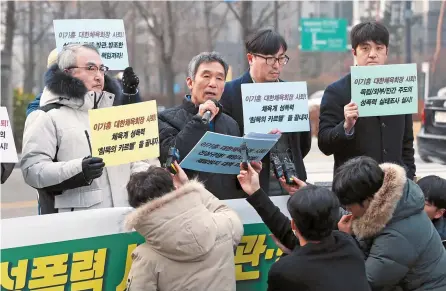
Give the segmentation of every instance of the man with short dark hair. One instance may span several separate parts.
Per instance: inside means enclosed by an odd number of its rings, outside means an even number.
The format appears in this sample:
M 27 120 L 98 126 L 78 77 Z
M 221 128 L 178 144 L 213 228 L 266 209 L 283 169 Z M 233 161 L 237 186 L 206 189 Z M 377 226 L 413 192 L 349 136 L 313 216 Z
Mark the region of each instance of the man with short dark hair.
M 413 179 L 416 171 L 413 144 L 413 127 L 411 114 L 373 117 L 360 117 L 358 113 L 358 107 L 351 99 L 351 74 L 348 75 L 328 86 L 325 91 L 320 105 L 320 120 L 318 136 L 318 147 L 326 155 L 334 155 L 334 173 L 345 162 L 353 157 L 364 155 L 371 157 L 379 163 L 394 162 L 404 167 L 408 178 Z M 385 26 L 376 22 L 366 22 L 356 25 L 351 32 L 352 52 L 358 66 L 385 65 L 387 60 L 389 45 L 389 32 Z
M 406 173 L 403 167 L 395 164 L 386 163 L 379 165 L 373 158 L 362 156 L 350 160 L 340 166 L 335 175 L 333 183 L 333 190 L 337 195 L 341 203 L 351 214 L 343 216 L 338 224 L 339 230 L 355 235 L 366 257 L 365 263 L 368 280 L 373 290 L 393 290 L 398 287 L 405 291 L 420 290 L 446 290 L 446 253 L 439 236 L 430 220 L 424 211 L 424 196 L 420 188 L 410 179 L 406 178 Z
M 288 201 L 287 208 L 292 218 L 290 222 L 284 215 L 277 211 L 268 199 L 260 186 L 258 173 L 249 165 L 247 170 L 241 170 L 238 178 L 243 189 L 249 196 L 264 196 L 267 200 L 262 206 L 269 215 L 264 215 L 260 212 L 262 219 L 269 217 L 276 222 L 276 227 L 270 230 L 275 234 L 280 233 L 279 238 L 283 239 L 285 243 L 291 239 L 284 239 L 288 236 L 293 236 L 294 243 L 299 243 L 288 256 L 283 257 L 270 268 L 268 279 L 268 291 L 302 290 L 363 291 L 370 290 L 367 280 L 362 253 L 351 236 L 341 232 L 333 230 L 339 218 L 339 202 L 336 196 L 329 190 L 323 187 L 311 186 L 305 186 L 294 193 Z
M 245 46 L 249 65 L 249 70 L 237 79 L 226 83 L 224 92 L 221 101 L 224 111 L 226 112 L 237 121 L 242 135 L 244 134 L 243 107 L 242 100 L 241 85 L 250 83 L 283 82 L 279 77 L 283 68 L 288 62 L 290 58 L 286 55 L 287 47 L 287 43 L 281 35 L 272 29 L 260 29 L 250 36 L 246 42 Z M 309 153 L 311 146 L 311 132 L 296 132 L 294 133 L 283 133 L 277 144 L 272 150 L 280 156 L 288 156 L 294 164 L 298 178 L 304 181 L 308 178 L 303 160 L 305 156 Z M 272 173 L 270 154 L 268 153 L 263 159 L 263 169 L 260 175 L 260 180 L 262 184 L 262 188 L 266 190 L 270 196 L 283 195 L 288 195 Z M 279 131 L 275 130 L 270 133 L 276 133 Z
M 177 174 L 173 176 L 163 168 L 151 166 L 147 171 L 137 173 L 132 175 L 127 185 L 130 205 L 136 208 L 126 219 L 126 225 L 129 231 L 134 229 L 147 239 L 132 252 L 132 264 L 128 278 L 127 291 L 160 290 L 211 290 L 236 291 L 234 256 L 234 250 L 240 241 L 243 234 L 243 225 L 237 213 L 213 195 L 198 181 L 190 181 L 182 169 L 175 163 Z
M 442 240 L 446 241 L 446 180 L 438 176 L 433 175 L 429 175 L 424 177 L 417 182 L 418 185 L 422 190 L 425 197 L 425 204 L 424 209 L 428 216 L 432 221 L 440 236 Z
M 188 76 L 186 81 L 191 93 L 185 97 L 181 105 L 165 110 L 159 114 L 160 162 L 165 163 L 170 147 L 176 147 L 179 151 L 181 159 L 185 158 L 202 137 L 209 131 L 232 136 L 240 136 L 238 125 L 231 117 L 222 112 L 221 107 L 218 102 L 220 99 L 224 89 L 225 80 L 228 70 L 228 65 L 218 53 L 214 52 L 203 52 L 193 58 L 189 64 L 188 69 Z M 207 189 L 220 199 L 232 199 L 245 197 L 243 191 L 237 188 L 237 184 L 236 175 L 220 174 L 186 170 L 186 174 L 191 178 L 196 175 L 205 185 Z M 202 118 L 206 111 L 210 111 L 211 115 L 209 124 L 203 123 Z

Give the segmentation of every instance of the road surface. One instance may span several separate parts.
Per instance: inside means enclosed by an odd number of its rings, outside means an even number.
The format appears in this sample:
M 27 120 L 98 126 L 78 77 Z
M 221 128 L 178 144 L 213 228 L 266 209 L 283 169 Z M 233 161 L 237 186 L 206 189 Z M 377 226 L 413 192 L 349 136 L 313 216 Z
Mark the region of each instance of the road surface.
M 37 191 L 25 184 L 20 169 L 16 168 L 11 175 L 5 184 L 1 186 L 1 218 L 8 218 L 35 215 L 37 215 L 37 201 L 36 199 Z M 319 151 L 317 144 L 317 139 L 313 139 L 312 149 L 304 160 L 308 175 L 308 182 L 327 182 L 331 181 L 333 173 L 333 156 L 327 157 Z M 433 174 L 446 178 L 446 166 L 436 163 L 432 163 L 428 164 L 421 161 L 416 154 L 417 176 L 421 177 Z

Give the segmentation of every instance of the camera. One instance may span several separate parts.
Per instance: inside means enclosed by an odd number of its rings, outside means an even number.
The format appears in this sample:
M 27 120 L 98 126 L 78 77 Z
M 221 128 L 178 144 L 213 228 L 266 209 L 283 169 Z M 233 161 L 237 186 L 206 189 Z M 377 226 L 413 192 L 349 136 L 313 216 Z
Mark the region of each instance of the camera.
M 296 184 L 293 179 L 293 177 L 296 177 L 297 179 L 297 175 L 294 163 L 287 157 L 284 157 L 283 162 L 283 168 L 285 179 L 287 184 L 292 185 L 296 185 Z
M 274 174 L 276 178 L 276 179 L 280 179 L 284 174 L 282 166 L 282 163 L 278 155 L 276 154 L 271 153 L 270 158 L 271 156 L 271 160 L 273 167 Z
M 169 172 L 175 175 L 176 173 L 177 175 L 177 171 L 174 164 L 176 160 L 178 163 L 180 159 L 180 154 L 178 149 L 174 147 L 171 147 L 168 152 L 168 155 L 166 160 L 165 167 Z
M 240 151 L 242 158 L 242 167 L 244 170 L 248 170 L 249 157 L 248 153 L 248 149 L 246 143 L 247 142 L 243 142 L 241 146 L 240 147 Z

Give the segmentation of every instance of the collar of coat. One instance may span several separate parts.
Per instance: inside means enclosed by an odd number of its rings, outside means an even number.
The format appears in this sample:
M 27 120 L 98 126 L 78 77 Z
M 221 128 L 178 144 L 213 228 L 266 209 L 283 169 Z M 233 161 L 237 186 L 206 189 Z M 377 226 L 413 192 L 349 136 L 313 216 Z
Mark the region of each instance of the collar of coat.
M 405 185 L 407 181 L 405 169 L 400 166 L 388 163 L 384 163 L 379 166 L 383 169 L 385 175 L 383 184 L 379 190 L 374 195 L 373 199 L 372 199 L 368 208 L 363 216 L 353 221 L 353 232 L 359 239 L 373 237 L 375 236 L 386 227 L 387 223 L 391 220 L 398 203 L 402 196 Z
M 178 189 L 173 191 L 158 198 L 151 200 L 140 206 L 126 217 L 125 222 L 125 228 L 130 231 L 147 218 L 147 216 L 171 202 L 183 196 L 193 193 L 199 193 L 203 191 L 206 191 L 204 185 L 196 180 L 192 180 L 187 183 Z
M 81 80 L 70 75 L 60 69 L 57 64 L 52 65 L 45 74 L 45 85 L 51 93 L 55 94 L 55 95 L 68 97 L 70 98 L 83 99 L 85 95 L 88 91 L 84 84 Z M 105 91 L 115 95 L 116 99 L 120 92 L 120 87 L 117 81 L 106 75 L 104 77 L 104 86 L 103 91 Z

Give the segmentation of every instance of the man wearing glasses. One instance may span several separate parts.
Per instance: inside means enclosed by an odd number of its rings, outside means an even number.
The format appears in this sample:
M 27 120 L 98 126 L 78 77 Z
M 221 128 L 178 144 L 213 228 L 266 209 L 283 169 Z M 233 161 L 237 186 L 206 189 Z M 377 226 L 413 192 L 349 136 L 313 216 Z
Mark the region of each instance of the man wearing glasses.
M 111 107 L 120 89 L 118 85 L 105 74 L 109 69 L 104 65 L 97 49 L 93 46 L 76 44 L 67 46 L 59 53 L 56 64 L 51 67 L 45 75 L 45 88 L 42 94 L 39 109 L 30 113 L 25 124 L 21 165 L 22 172 L 26 183 L 38 190 L 39 196 L 40 213 L 44 214 L 110 207 L 128 206 L 126 185 L 130 175 L 134 172 L 146 170 L 150 164 L 160 165 L 158 160 L 137 162 L 113 167 L 106 167 L 101 158 L 92 156 L 89 134 L 88 110 Z
M 132 67 L 127 67 L 123 73 L 120 73 L 121 77 L 115 81 L 111 78 L 107 79 L 112 82 L 110 86 L 116 87 L 116 91 L 117 95 L 115 97 L 113 106 L 115 106 L 131 104 L 141 102 L 141 99 L 138 88 L 139 83 L 139 79 L 134 72 Z M 39 109 L 42 92 L 40 92 L 33 101 L 29 103 L 26 112 L 26 117 L 33 111 Z M 52 50 L 48 57 L 47 67 L 48 69 L 57 62 L 57 58 L 58 54 L 57 49 Z M 117 87 L 119 83 L 123 89 L 117 88 Z
M 240 77 L 230 82 L 226 83 L 223 95 L 220 102 L 223 106 L 223 110 L 226 112 L 238 122 L 241 134 L 244 134 L 243 110 L 242 101 L 241 84 L 252 83 L 277 82 L 283 82 L 279 78 L 283 67 L 288 63 L 289 58 L 286 54 L 287 48 L 287 44 L 283 37 L 272 29 L 260 29 L 248 38 L 245 45 L 249 64 L 249 70 Z M 306 181 L 307 177 L 303 159 L 309 152 L 311 145 L 311 132 L 302 132 L 300 133 L 286 133 L 282 135 L 277 145 L 271 150 L 282 156 L 288 156 L 294 163 L 298 177 L 301 181 Z M 261 187 L 268 190 L 269 196 L 284 195 L 288 194 L 282 187 L 279 182 L 272 174 L 270 156 L 268 153 L 263 160 L 263 169 L 260 174 Z M 279 133 L 275 130 L 270 133 Z

